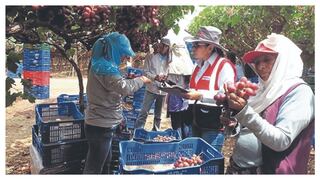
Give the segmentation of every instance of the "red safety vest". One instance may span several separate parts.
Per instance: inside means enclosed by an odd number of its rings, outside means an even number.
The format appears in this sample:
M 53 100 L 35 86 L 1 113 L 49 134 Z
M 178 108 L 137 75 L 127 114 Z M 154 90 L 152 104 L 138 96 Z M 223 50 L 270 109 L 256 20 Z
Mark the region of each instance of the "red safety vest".
M 229 63 L 232 67 L 234 71 L 234 81 L 236 81 L 236 68 L 234 64 L 229 60 L 225 58 L 221 58 L 218 56 L 217 56 L 213 64 L 208 66 L 208 67 L 196 84 L 195 79 L 195 78 L 198 73 L 200 69 L 199 66 L 196 66 L 196 67 L 192 74 L 190 82 L 190 87 L 191 89 L 200 90 L 210 90 L 210 83 L 211 77 L 213 72 L 217 65 L 218 64 L 220 65 L 218 65 L 215 77 L 214 90 L 219 90 L 218 83 L 220 73 L 225 63 Z M 210 77 L 210 78 L 206 78 L 206 77 Z

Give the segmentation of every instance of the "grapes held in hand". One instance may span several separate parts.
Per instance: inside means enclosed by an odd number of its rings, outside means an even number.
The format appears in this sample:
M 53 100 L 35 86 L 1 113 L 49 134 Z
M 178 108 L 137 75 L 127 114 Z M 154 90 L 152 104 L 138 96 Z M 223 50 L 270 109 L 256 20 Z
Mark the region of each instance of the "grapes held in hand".
M 230 93 L 234 93 L 238 96 L 242 98 L 247 99 L 251 96 L 255 96 L 256 95 L 259 88 L 260 87 L 256 84 L 249 81 L 246 77 L 242 77 L 239 81 L 235 83 L 229 82 L 225 84 L 225 91 L 227 91 L 230 95 Z M 214 100 L 215 100 L 217 105 L 226 105 L 227 98 L 225 93 L 222 93 L 220 92 L 214 96 Z

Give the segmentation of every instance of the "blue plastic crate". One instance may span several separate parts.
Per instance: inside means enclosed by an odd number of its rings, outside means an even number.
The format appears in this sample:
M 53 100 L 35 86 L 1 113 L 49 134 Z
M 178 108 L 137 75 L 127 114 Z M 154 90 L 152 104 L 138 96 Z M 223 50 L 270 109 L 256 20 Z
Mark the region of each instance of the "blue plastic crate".
M 39 153 L 42 159 L 42 162 L 44 167 L 51 167 L 60 164 L 68 164 L 69 162 L 80 161 L 86 158 L 87 153 L 88 149 L 88 144 L 86 139 L 74 140 L 75 141 L 66 142 L 52 143 L 46 144 L 41 142 L 42 137 L 39 133 L 38 125 L 34 125 L 32 129 L 32 143 Z
M 23 53 L 23 55 L 25 58 L 36 59 L 49 58 L 50 60 L 50 50 L 48 49 L 49 50 L 36 49 L 32 49 L 24 48 Z
M 49 50 L 33 49 L 29 49 L 25 48 L 24 50 L 23 57 L 23 68 L 24 70 L 33 71 L 50 71 L 51 61 L 50 52 L 50 48 Z
M 66 103 L 37 104 L 35 108 L 36 124 L 39 125 L 41 140 L 42 143 L 50 143 L 66 141 L 70 141 L 80 139 L 85 139 L 84 124 L 84 117 L 79 111 L 76 106 L 73 102 L 64 102 Z M 67 110 L 62 113 L 58 111 L 59 106 L 63 106 Z
M 141 99 L 142 98 L 143 99 L 145 92 L 146 91 L 144 87 L 141 88 L 137 91 L 134 93 L 133 98 L 134 99 Z
M 135 119 L 134 121 L 132 120 L 127 120 L 126 122 L 126 126 L 129 130 L 133 130 L 135 126 Z
M 143 101 L 134 101 L 132 107 L 133 105 L 133 109 L 136 111 L 141 111 L 143 106 Z M 154 112 L 155 107 L 155 103 L 154 101 L 150 109 L 149 113 L 153 114 Z
M 133 96 L 132 96 L 128 95 L 130 96 L 126 96 L 123 98 L 123 102 L 128 103 L 133 103 Z
M 132 139 L 132 132 L 129 131 L 117 130 L 114 134 L 112 141 L 112 152 L 111 169 L 114 171 L 118 171 L 119 169 L 119 158 L 120 154 L 119 147 L 119 143 L 122 141 L 124 141 Z
M 119 172 L 122 174 L 224 174 L 224 159 L 223 155 L 210 145 L 200 138 L 191 137 L 193 138 L 187 138 L 179 142 L 165 143 L 142 143 L 134 141 L 126 141 L 120 142 L 120 165 Z M 193 154 L 200 155 L 204 162 L 200 165 L 189 167 L 175 169 L 163 170 L 150 170 L 142 168 L 132 169 L 130 170 L 125 167 L 132 165 L 134 166 L 145 165 L 166 164 L 171 165 L 176 162 L 179 157 L 192 157 Z
M 35 146 L 31 145 L 29 149 L 30 149 L 30 164 L 31 174 L 83 174 L 84 164 L 85 166 L 85 160 L 80 161 L 78 160 L 61 164 L 45 167 L 43 165 L 42 158 L 39 153 Z
M 145 93 L 145 87 L 143 87 L 141 88 L 137 91 L 134 93 L 133 98 L 133 106 L 136 108 L 141 109 Z
M 24 49 L 23 58 L 24 56 L 24 61 L 30 63 L 35 63 L 46 64 L 51 63 L 50 56 L 50 51 L 48 50 L 36 50 Z M 39 61 L 37 62 L 33 62 L 34 60 Z
M 182 140 L 181 136 L 179 132 L 179 131 L 171 129 L 167 129 L 164 131 L 146 131 L 146 130 L 142 128 L 137 128 L 139 129 L 135 129 L 133 135 L 133 140 L 146 143 L 164 143 L 162 142 L 158 142 L 153 139 L 159 135 L 162 136 L 171 136 L 175 137 L 175 139 L 168 142 L 177 142 Z
M 42 86 L 35 85 L 31 86 L 31 88 L 24 87 L 24 93 L 28 94 L 36 98 L 37 99 L 45 99 L 49 98 L 50 86 Z
M 23 68 L 23 70 L 30 71 L 50 71 L 51 66 L 49 65 L 51 64 L 41 65 L 25 65 L 24 63 Z
M 139 114 L 139 111 L 133 110 L 129 111 L 123 111 L 123 117 L 126 123 L 126 127 L 130 129 L 134 129 L 134 125 Z
M 71 102 L 75 103 L 78 109 L 79 109 L 79 95 L 74 95 L 62 94 L 57 97 L 57 101 L 58 103 Z M 58 110 L 59 112 L 59 114 L 65 114 L 66 108 L 62 105 L 60 105 Z M 84 93 L 83 95 L 83 99 L 85 108 L 87 107 L 88 101 L 87 94 Z
M 141 102 L 134 101 L 132 107 L 133 105 L 133 109 L 139 111 L 141 111 L 143 106 L 143 103 Z

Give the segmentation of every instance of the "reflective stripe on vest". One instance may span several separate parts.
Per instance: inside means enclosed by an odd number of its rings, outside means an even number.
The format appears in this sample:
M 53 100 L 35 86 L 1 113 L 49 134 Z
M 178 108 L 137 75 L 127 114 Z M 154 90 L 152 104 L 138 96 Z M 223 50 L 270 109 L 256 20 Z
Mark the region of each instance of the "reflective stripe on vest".
M 200 70 L 199 66 L 197 66 L 192 74 L 190 81 L 190 87 L 191 89 L 200 90 L 210 90 L 210 81 L 213 74 L 214 72 L 215 74 L 215 81 L 213 86 L 214 88 L 214 90 L 219 90 L 218 83 L 219 75 L 225 63 L 229 63 L 232 67 L 234 71 L 235 76 L 234 79 L 236 79 L 236 70 L 234 66 L 230 61 L 230 60 L 224 58 L 220 58 L 218 55 L 217 57 L 212 65 L 209 65 L 207 69 L 206 70 L 196 84 L 195 79 L 195 78 L 197 74 L 198 74 Z

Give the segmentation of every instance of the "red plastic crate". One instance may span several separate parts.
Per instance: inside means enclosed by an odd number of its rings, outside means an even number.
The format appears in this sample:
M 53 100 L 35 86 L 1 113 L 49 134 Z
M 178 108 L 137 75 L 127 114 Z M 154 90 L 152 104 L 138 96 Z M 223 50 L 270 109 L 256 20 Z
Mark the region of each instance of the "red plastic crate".
M 23 75 L 24 79 L 29 79 L 31 80 L 33 85 L 37 85 L 46 86 L 50 84 L 50 72 L 46 71 L 23 71 Z

